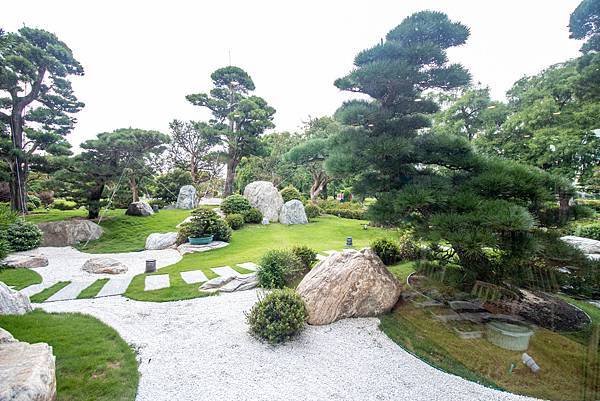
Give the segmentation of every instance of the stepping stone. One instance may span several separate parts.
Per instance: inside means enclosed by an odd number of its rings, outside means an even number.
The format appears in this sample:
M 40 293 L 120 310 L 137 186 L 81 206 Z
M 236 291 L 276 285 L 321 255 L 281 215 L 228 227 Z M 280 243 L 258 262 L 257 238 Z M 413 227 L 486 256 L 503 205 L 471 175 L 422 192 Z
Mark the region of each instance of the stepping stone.
M 259 267 L 258 265 L 252 262 L 244 262 L 246 263 L 237 264 L 237 266 L 241 267 L 247 270 L 254 271 L 256 271 Z
M 116 295 L 120 295 L 124 293 L 133 279 L 133 276 L 125 277 L 111 278 L 104 286 L 96 296 L 97 297 L 111 296 Z
M 334 250 L 324 250 L 326 251 L 323 251 L 321 252 L 327 255 L 330 255 L 339 251 Z
M 148 291 L 171 287 L 170 286 L 169 274 L 163 274 L 161 275 L 154 275 L 146 276 L 145 281 L 145 286 L 144 291 Z
M 80 292 L 92 284 L 96 280 L 87 280 L 85 281 L 80 281 L 72 282 L 54 294 L 44 302 L 49 302 L 76 299 Z
M 29 286 L 19 291 L 21 293 L 26 295 L 30 297 L 41 292 L 47 288 L 48 288 L 54 285 L 58 281 L 45 281 L 41 283 Z
M 193 270 L 195 271 L 185 271 L 180 273 L 182 278 L 187 284 L 191 284 L 208 281 L 207 277 L 206 276 L 202 271 L 198 270 Z
M 327 256 L 321 255 L 322 254 L 317 254 L 316 257 L 317 260 L 320 261 L 327 259 Z
M 226 266 L 222 267 L 212 268 L 211 270 L 220 276 L 228 276 L 239 277 L 243 277 L 244 275 L 238 272 L 229 266 Z

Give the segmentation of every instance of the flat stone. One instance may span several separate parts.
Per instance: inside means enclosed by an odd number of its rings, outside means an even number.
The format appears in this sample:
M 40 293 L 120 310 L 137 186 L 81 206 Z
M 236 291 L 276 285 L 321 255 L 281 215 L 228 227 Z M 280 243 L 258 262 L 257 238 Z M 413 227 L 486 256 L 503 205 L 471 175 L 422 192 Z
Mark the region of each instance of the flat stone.
M 184 255 L 188 253 L 203 252 L 209 251 L 215 249 L 221 248 L 229 245 L 229 243 L 220 241 L 213 241 L 209 244 L 203 245 L 192 245 L 188 243 L 181 244 L 177 248 L 181 255 Z
M 220 276 L 225 276 L 225 277 L 229 276 L 238 277 L 242 277 L 243 275 L 244 274 L 238 272 L 229 266 L 222 266 L 224 267 L 220 267 L 212 268 L 211 270 Z
M 73 245 L 90 240 L 96 240 L 100 238 L 103 233 L 102 228 L 97 224 L 88 220 L 73 219 L 69 220 L 57 221 L 55 222 L 41 223 L 37 225 L 43 233 L 43 240 L 40 246 L 47 247 L 63 247 Z
M 472 302 L 464 301 L 451 301 L 448 303 L 451 309 L 457 311 L 480 311 L 482 310 L 482 306 L 480 304 Z
M 87 260 L 82 267 L 82 271 L 83 270 L 89 273 L 96 274 L 119 274 L 127 272 L 128 268 L 123 264 L 115 259 L 104 257 L 99 257 Z
M 153 233 L 149 235 L 146 239 L 145 248 L 147 250 L 160 250 L 169 248 L 175 245 L 177 241 L 178 234 L 175 232 L 170 232 L 166 233 Z
M 124 294 L 133 279 L 133 275 L 128 277 L 112 278 L 107 282 L 96 296 L 96 297 L 100 297 L 118 295 Z
M 170 280 L 168 274 L 163 274 L 161 275 L 152 275 L 146 276 L 145 280 L 145 284 L 144 291 L 148 291 L 161 289 L 170 287 Z
M 218 289 L 223 292 L 227 292 L 242 291 L 251 289 L 256 288 L 258 284 L 258 280 L 255 274 L 254 274 L 243 277 L 237 277 L 232 280 Z
M 48 266 L 49 262 L 47 257 L 43 255 L 29 255 L 15 254 L 9 256 L 3 260 L 0 264 L 1 265 L 3 264 L 13 268 L 35 268 L 44 267 Z
M 54 294 L 49 298 L 45 301 L 48 302 L 76 299 L 79 294 L 86 288 L 96 281 L 92 278 L 91 280 L 75 281 L 72 282 Z
M 184 281 L 188 284 L 192 284 L 209 281 L 208 280 L 206 276 L 202 271 L 198 270 L 193 270 L 195 271 L 185 271 L 180 273 L 181 276 Z
M 4 283 L 0 281 L 0 315 L 21 315 L 33 310 L 33 309 L 28 296 L 17 291 L 11 289 Z
M 589 255 L 596 254 L 600 254 L 600 241 L 582 237 L 574 236 L 562 236 L 561 240 L 579 249 L 584 253 Z
M 246 262 L 244 263 L 238 264 L 236 265 L 247 270 L 254 271 L 256 271 L 259 267 L 260 266 L 252 262 Z
M 214 278 L 202 284 L 199 288 L 201 290 L 210 290 L 222 287 L 224 285 L 235 279 L 235 276 L 221 276 Z

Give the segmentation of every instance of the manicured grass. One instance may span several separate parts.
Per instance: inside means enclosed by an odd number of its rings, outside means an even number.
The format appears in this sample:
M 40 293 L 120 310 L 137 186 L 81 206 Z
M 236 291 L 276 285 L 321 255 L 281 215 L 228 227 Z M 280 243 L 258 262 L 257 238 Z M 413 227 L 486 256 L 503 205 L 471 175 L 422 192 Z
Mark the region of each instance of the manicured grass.
M 27 287 L 31 285 L 38 284 L 42 282 L 42 277 L 38 273 L 33 270 L 22 268 L 0 268 L 0 281 L 13 288 L 17 290 L 20 290 Z
M 409 275 L 415 271 L 415 262 L 410 261 L 408 262 L 402 262 L 396 265 L 388 266 L 388 270 L 404 285 Z
M 73 218 L 86 218 L 88 214 L 87 210 L 83 209 L 67 210 L 63 211 L 55 209 L 51 209 L 47 210 L 43 209 L 36 209 L 28 214 L 25 219 L 34 223 L 40 223 L 58 221 L 65 220 Z
M 209 279 L 216 276 L 209 268 L 224 266 L 229 266 L 236 269 L 236 264 L 246 262 L 253 262 L 258 263 L 263 254 L 269 249 L 290 247 L 294 245 L 307 245 L 318 251 L 333 249 L 340 250 L 344 248 L 346 237 L 351 236 L 355 247 L 360 248 L 367 246 L 376 238 L 384 236 L 391 237 L 397 236 L 395 231 L 376 228 L 363 229 L 364 221 L 345 219 L 333 216 L 323 216 L 306 225 L 294 225 L 288 226 L 280 224 L 260 225 L 246 225 L 240 230 L 234 231 L 230 245 L 226 247 L 206 252 L 185 255 L 181 261 L 173 265 L 161 269 L 156 274 L 170 274 L 171 287 L 166 289 L 144 292 L 144 275 L 135 276 L 125 295 L 133 299 L 145 301 L 167 301 L 200 297 L 205 295 L 198 291 L 198 284 L 188 285 L 181 278 L 179 273 L 183 271 L 196 270 L 202 270 Z
M 60 314 L 51 314 L 36 310 L 27 314 L 19 316 L 0 316 L 0 326 L 9 331 L 18 340 L 30 343 L 45 342 L 52 346 L 56 359 L 57 401 L 134 401 L 139 379 L 135 354 L 115 330 L 90 316 L 72 313 Z
M 61 281 L 42 291 L 41 292 L 30 297 L 30 301 L 36 303 L 41 303 L 45 301 L 60 290 L 70 284 L 70 281 Z
M 95 297 L 109 280 L 108 278 L 102 278 L 104 279 L 99 279 L 83 290 L 80 293 L 77 297 L 77 299 L 87 299 Z

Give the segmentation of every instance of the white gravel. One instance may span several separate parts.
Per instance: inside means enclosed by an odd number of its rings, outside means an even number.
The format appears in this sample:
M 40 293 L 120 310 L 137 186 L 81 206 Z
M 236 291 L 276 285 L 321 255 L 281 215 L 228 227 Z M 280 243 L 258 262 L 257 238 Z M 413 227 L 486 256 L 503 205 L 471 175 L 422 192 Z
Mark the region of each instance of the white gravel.
M 308 327 L 299 338 L 285 345 L 274 347 L 260 342 L 248 335 L 244 312 L 249 310 L 258 297 L 255 290 L 185 301 L 162 303 L 150 303 L 128 300 L 122 297 L 58 302 L 40 305 L 44 310 L 55 312 L 84 312 L 97 317 L 114 328 L 139 352 L 141 378 L 136 401 L 263 400 L 315 401 L 320 400 L 357 400 L 465 401 L 528 400 L 532 399 L 493 390 L 437 370 L 404 351 L 389 339 L 378 328 L 378 319 L 348 319 L 326 326 Z

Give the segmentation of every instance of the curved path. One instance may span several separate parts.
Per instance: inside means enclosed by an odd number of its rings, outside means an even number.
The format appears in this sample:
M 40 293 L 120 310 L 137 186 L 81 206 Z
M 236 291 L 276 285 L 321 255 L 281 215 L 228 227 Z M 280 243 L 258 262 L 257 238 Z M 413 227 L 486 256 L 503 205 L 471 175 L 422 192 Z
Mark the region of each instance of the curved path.
M 295 401 L 340 400 L 483 401 L 512 401 L 532 399 L 490 389 L 435 369 L 404 351 L 378 329 L 378 319 L 348 319 L 326 326 L 309 326 L 300 337 L 284 345 L 275 347 L 259 342 L 248 334 L 244 314 L 256 301 L 258 293 L 254 290 L 184 301 L 161 303 L 136 302 L 119 296 L 99 299 L 64 301 L 39 305 L 48 312 L 81 312 L 93 315 L 116 329 L 138 352 L 141 378 L 136 401 L 263 400 L 286 400 Z

